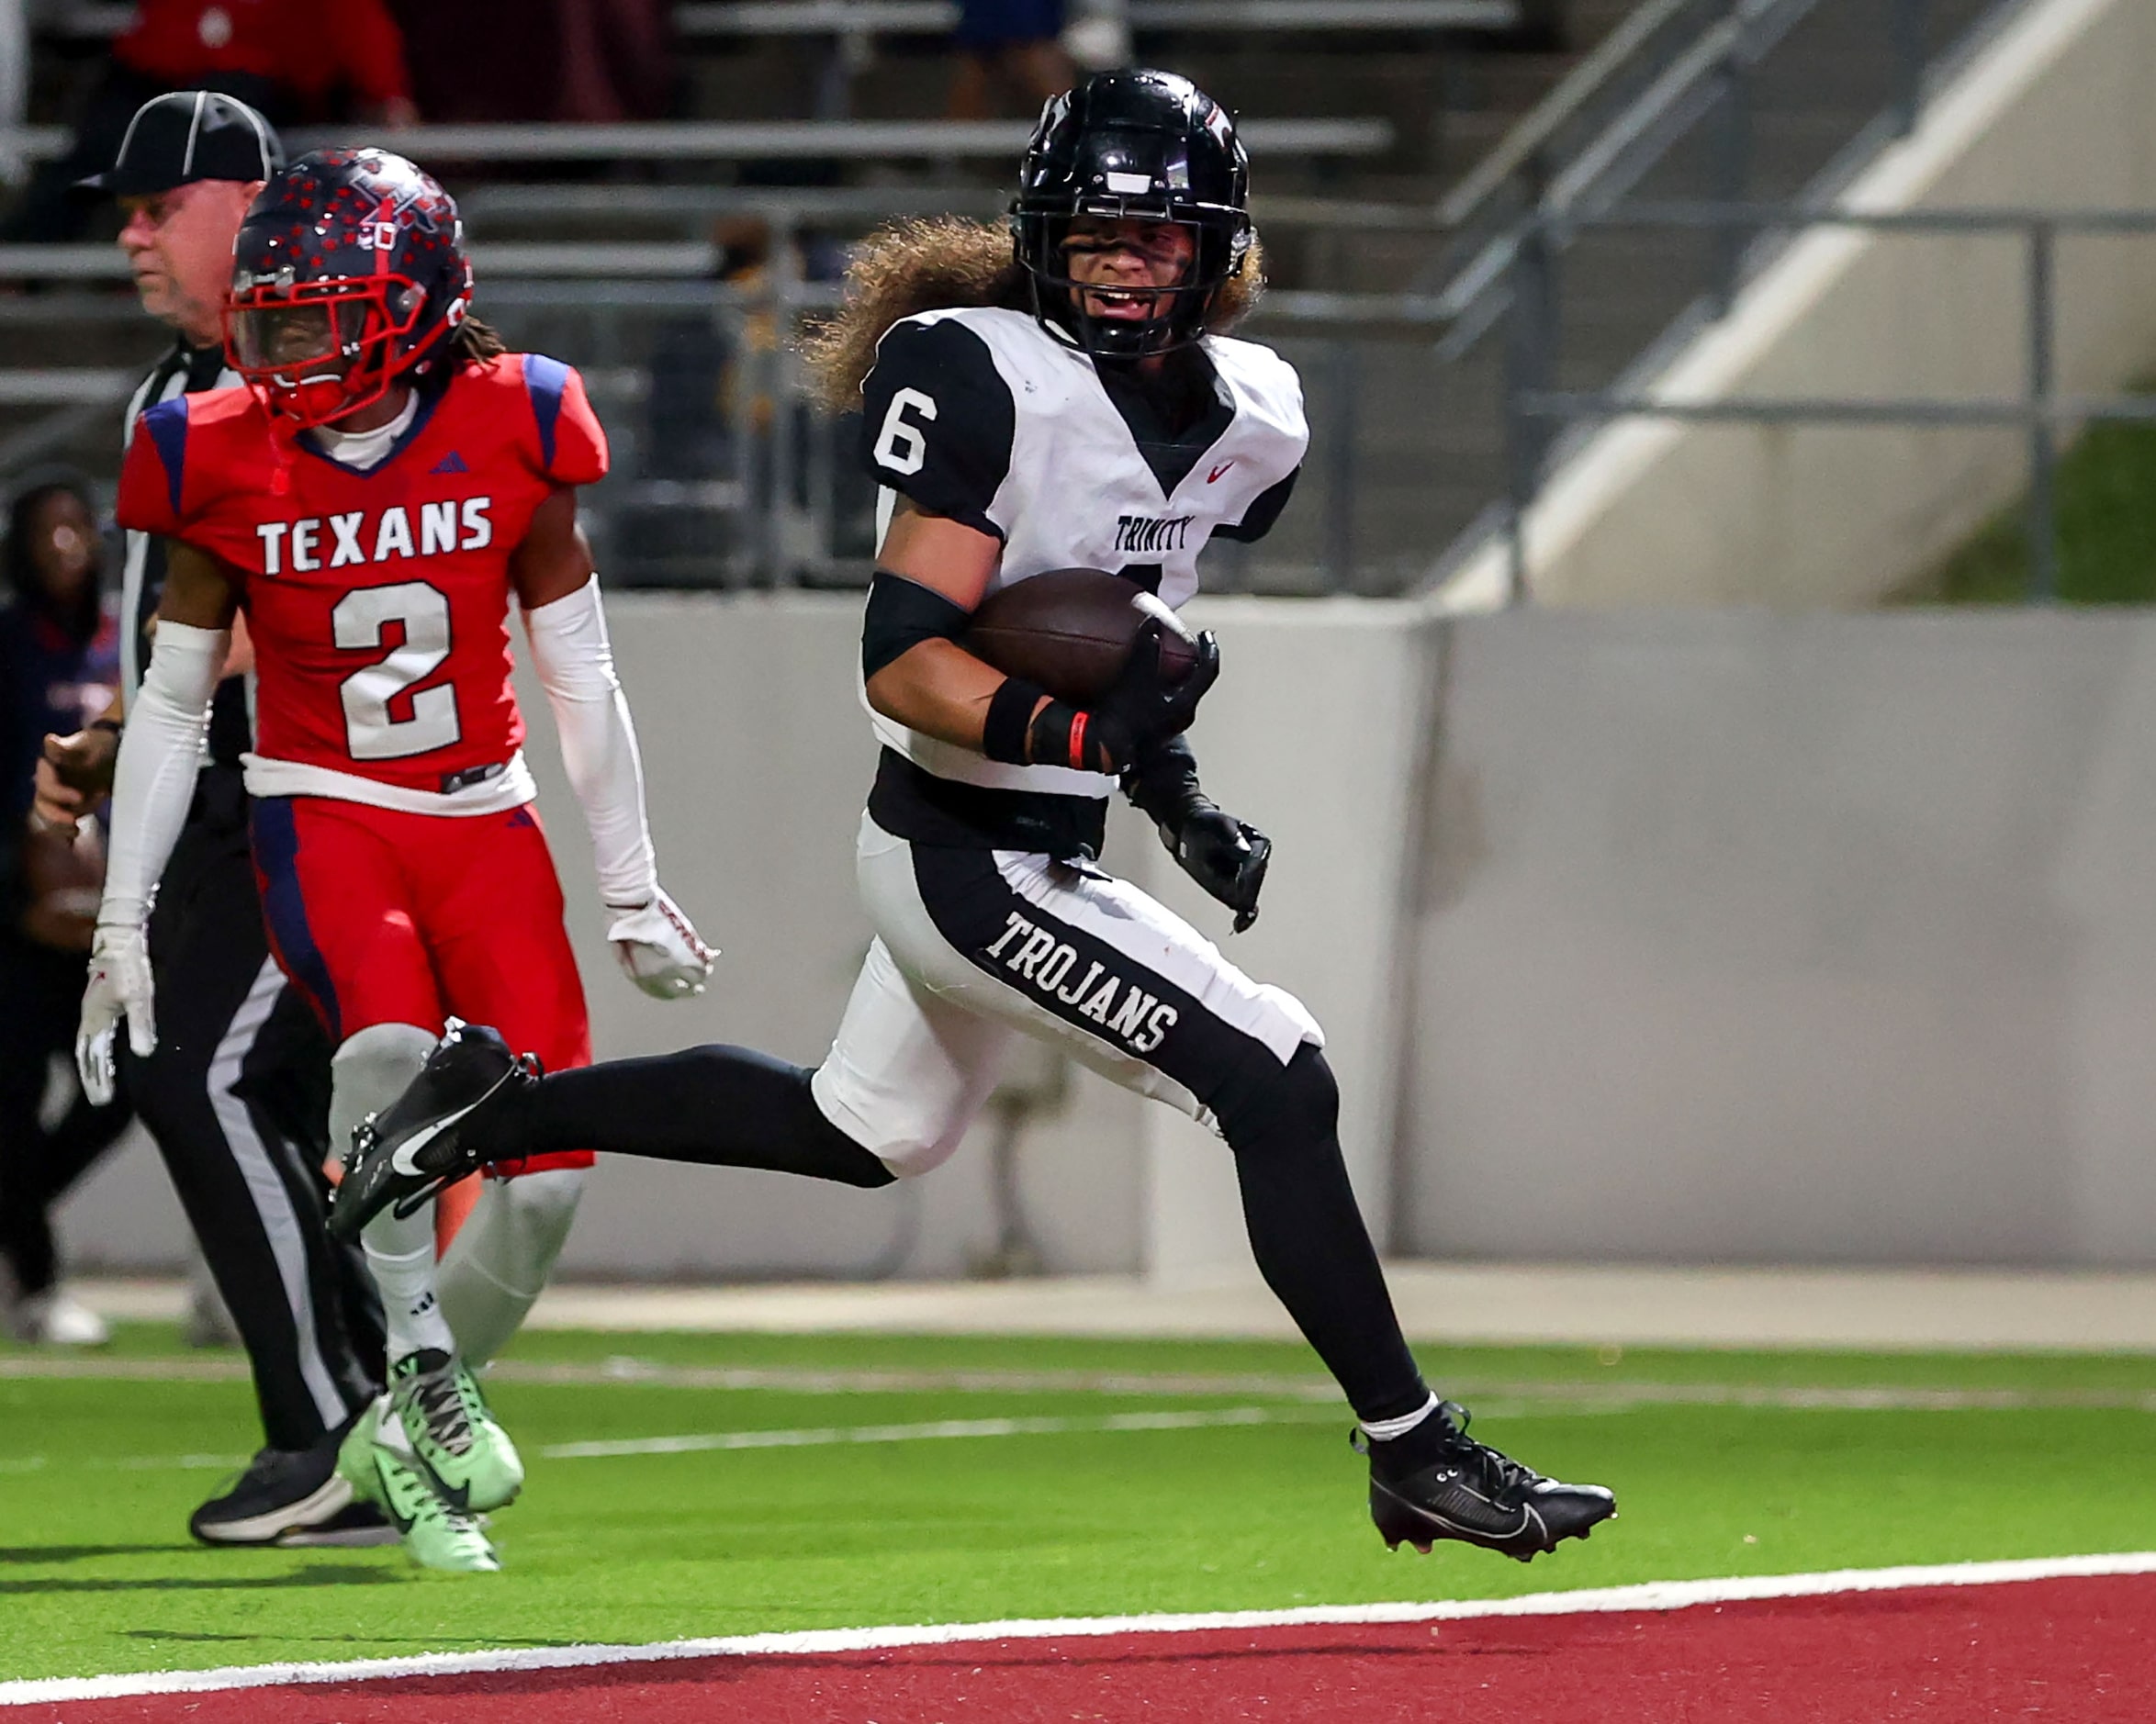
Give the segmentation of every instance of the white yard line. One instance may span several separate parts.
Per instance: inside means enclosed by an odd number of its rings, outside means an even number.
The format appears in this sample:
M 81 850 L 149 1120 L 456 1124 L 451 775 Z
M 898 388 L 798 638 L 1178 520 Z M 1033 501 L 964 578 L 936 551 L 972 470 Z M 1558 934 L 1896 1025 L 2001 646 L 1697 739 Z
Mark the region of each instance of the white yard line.
M 587 1362 L 503 1361 L 488 1369 L 488 1382 L 552 1386 L 619 1386 L 838 1395 L 888 1394 L 1082 1394 L 1111 1396 L 1255 1396 L 1341 1405 L 1338 1387 L 1321 1377 L 1261 1373 L 1112 1372 L 1064 1370 L 751 1368 L 668 1365 L 630 1356 Z M 1447 1377 L 1439 1383 L 1443 1393 L 1468 1402 L 1499 1398 L 1535 1407 L 1610 1411 L 1656 1405 L 1741 1406 L 1791 1410 L 1926 1411 L 2126 1410 L 2156 1413 L 2156 1391 L 1830 1386 Z M 240 1381 L 249 1374 L 242 1360 L 137 1359 L 25 1354 L 0 1356 L 0 1378 L 126 1381 Z
M 1666 1583 L 1484 1600 L 1391 1603 L 1279 1610 L 837 1629 L 615 1646 L 601 1645 L 433 1654 L 340 1662 L 281 1663 L 197 1671 L 0 1683 L 0 1707 L 155 1694 L 215 1692 L 271 1686 L 585 1667 L 702 1658 L 825 1654 L 902 1647 L 1308 1626 L 1432 1622 L 1496 1618 L 1679 1610 L 1702 1605 L 1943 1586 L 1987 1585 L 2053 1579 L 2156 1573 L 2156 1551 Z
M 1045 1416 L 952 1420 L 847 1427 L 740 1431 L 558 1444 L 541 1448 L 538 1452 L 547 1459 L 587 1459 L 745 1450 L 1071 1434 L 1120 1433 L 1280 1424 L 1335 1423 L 1349 1416 L 1343 1412 L 1302 1407 L 1273 1408 L 1245 1406 L 1222 1409 L 1129 1413 L 1097 1416 Z

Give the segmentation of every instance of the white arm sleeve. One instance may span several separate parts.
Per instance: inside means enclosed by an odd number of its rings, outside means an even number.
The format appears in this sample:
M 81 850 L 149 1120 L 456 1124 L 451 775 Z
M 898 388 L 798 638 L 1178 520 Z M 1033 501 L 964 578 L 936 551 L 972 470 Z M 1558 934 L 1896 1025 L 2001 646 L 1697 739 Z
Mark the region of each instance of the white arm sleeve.
M 150 899 L 187 816 L 200 764 L 208 708 L 227 653 L 230 633 L 161 620 L 150 668 L 130 705 L 116 767 L 106 879 L 98 922 L 138 928 L 147 917 Z
M 553 711 L 567 776 L 583 809 L 591 835 L 603 901 L 612 906 L 640 906 L 653 901 L 658 890 L 654 853 L 646 821 L 640 756 L 626 700 L 618 679 L 606 631 L 597 576 L 577 591 L 524 613 L 533 666 Z

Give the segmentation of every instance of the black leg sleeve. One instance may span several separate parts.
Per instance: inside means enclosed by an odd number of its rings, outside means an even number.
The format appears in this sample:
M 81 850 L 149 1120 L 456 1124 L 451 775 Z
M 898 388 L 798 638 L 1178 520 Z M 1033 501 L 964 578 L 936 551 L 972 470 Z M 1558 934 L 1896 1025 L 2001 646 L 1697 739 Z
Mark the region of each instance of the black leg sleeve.
M 1255 1260 L 1263 1276 L 1340 1383 L 1359 1417 L 1369 1421 L 1403 1416 L 1421 1408 L 1429 1395 L 1401 1331 L 1347 1174 L 1337 1135 L 1338 1089 L 1320 1049 L 1306 1043 L 1284 1069 L 1265 1055 L 1214 1098 L 1213 1105 L 1235 1157 L 1245 1217 Z
M 881 1161 L 826 1119 L 810 1091 L 811 1071 L 747 1048 L 708 1045 L 667 1056 L 615 1061 L 555 1074 L 503 1097 L 503 1104 L 484 1115 L 484 1137 L 466 1141 L 500 1159 L 575 1148 L 685 1162 L 782 1171 L 869 1189 L 888 1184 L 895 1178 Z

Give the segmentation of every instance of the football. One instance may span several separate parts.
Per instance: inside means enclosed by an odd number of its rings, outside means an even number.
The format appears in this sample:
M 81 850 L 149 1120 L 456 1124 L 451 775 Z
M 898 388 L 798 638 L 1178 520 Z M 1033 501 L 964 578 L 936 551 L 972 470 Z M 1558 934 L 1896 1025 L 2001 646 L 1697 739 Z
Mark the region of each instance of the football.
M 1123 577 L 1098 569 L 1074 567 L 1049 571 L 1019 581 L 992 595 L 977 609 L 960 644 L 994 667 L 1036 683 L 1057 698 L 1083 704 L 1104 695 L 1126 664 L 1138 633 L 1150 620 L 1163 622 L 1161 649 L 1163 667 L 1172 677 L 1185 674 L 1196 661 L 1196 637 L 1163 601 Z

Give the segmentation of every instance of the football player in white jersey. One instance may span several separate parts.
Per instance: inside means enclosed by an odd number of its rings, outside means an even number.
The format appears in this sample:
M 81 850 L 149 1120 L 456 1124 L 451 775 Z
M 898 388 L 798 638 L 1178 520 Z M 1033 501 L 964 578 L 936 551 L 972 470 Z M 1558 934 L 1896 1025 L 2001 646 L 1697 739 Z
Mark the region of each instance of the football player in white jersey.
M 881 235 L 856 260 L 848 310 L 811 354 L 832 395 L 864 400 L 864 460 L 884 489 L 884 525 L 862 633 L 864 691 L 883 751 L 858 845 L 859 888 L 877 935 L 827 1059 L 812 1072 L 745 1049 L 714 1047 L 541 1077 L 487 1029 L 453 1030 L 413 1086 L 357 1137 L 331 1223 L 341 1233 L 488 1160 L 572 1145 L 678 1160 L 782 1170 L 868 1188 L 927 1172 L 951 1154 L 989 1094 L 1014 1036 L 1047 1037 L 1107 1077 L 1212 1123 L 1233 1152 L 1256 1263 L 1347 1394 L 1370 1465 L 1371 1513 L 1388 1543 L 1458 1539 L 1528 1560 L 1615 1512 L 1609 1490 L 1550 1481 L 1466 1436 L 1466 1413 L 1428 1390 L 1403 1339 L 1345 1171 L 1336 1131 L 1338 1095 L 1317 1023 L 1290 994 L 1248 978 L 1185 922 L 1098 865 L 1108 796 L 1119 787 L 1151 818 L 1180 865 L 1247 925 L 1256 910 L 1269 844 L 1205 797 L 1184 731 L 1218 669 L 1211 636 L 1178 681 L 1149 632 L 1109 694 L 1084 709 L 988 666 L 959 644 L 972 610 L 992 592 L 1059 566 L 1106 566 L 1178 606 L 1196 589 L 1196 556 L 1210 538 L 1262 535 L 1285 504 L 1308 441 L 1297 375 L 1275 353 L 1224 335 L 1260 280 L 1242 150 L 1224 110 L 1180 76 L 1145 71 L 1103 73 L 1047 106 L 1025 161 L 1010 233 L 947 220 Z

